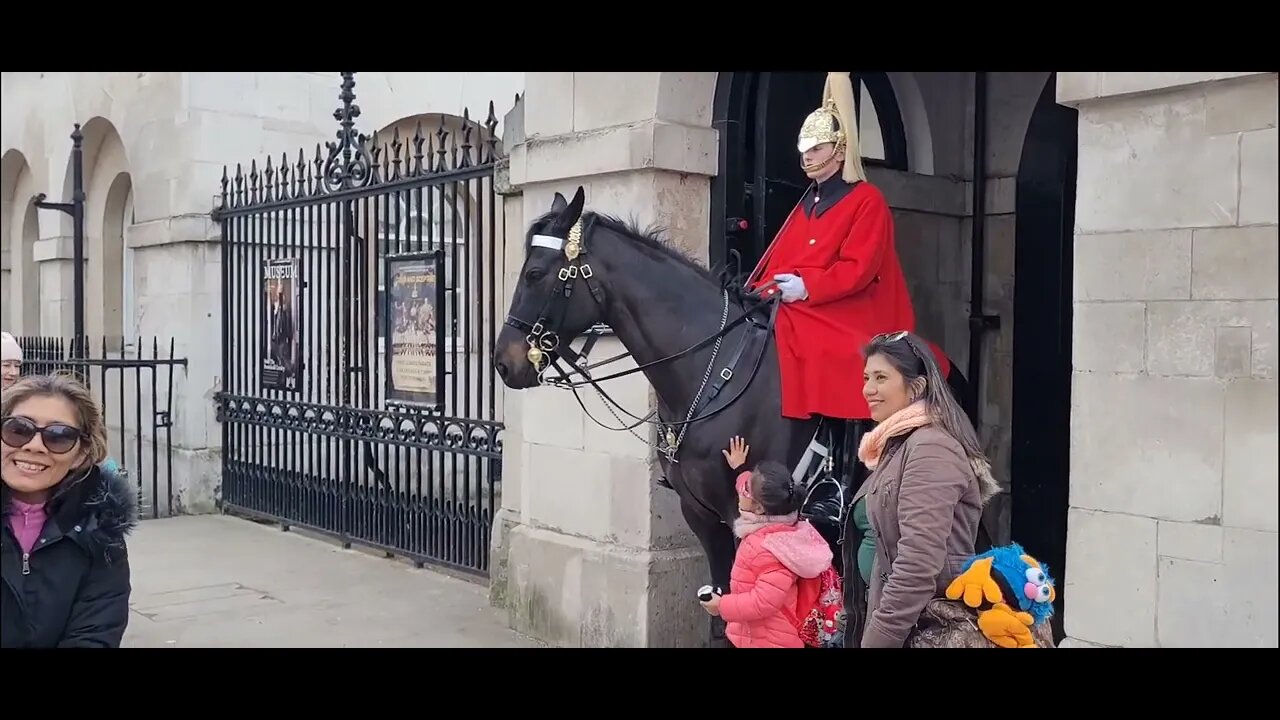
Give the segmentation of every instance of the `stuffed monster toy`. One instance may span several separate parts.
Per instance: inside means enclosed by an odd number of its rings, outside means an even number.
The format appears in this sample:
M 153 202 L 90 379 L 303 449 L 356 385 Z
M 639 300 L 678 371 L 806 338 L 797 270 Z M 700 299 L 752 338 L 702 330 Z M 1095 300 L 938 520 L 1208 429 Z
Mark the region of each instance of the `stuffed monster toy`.
M 989 550 L 970 559 L 963 572 L 946 588 L 946 597 L 951 600 L 962 600 L 966 606 L 978 611 L 978 627 L 992 643 L 1005 648 L 1037 648 L 1030 628 L 1051 618 L 1056 594 L 1053 580 L 1048 573 L 1048 568 L 1026 553 L 1020 545 L 1014 543 Z

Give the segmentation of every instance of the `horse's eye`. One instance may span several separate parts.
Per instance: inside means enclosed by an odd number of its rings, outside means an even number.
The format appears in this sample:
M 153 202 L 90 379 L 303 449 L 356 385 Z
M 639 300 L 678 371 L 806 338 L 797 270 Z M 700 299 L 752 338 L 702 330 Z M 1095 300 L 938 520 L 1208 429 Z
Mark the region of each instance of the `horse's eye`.
M 535 283 L 542 279 L 545 275 L 545 272 L 539 268 L 532 268 L 526 272 L 525 278 L 528 283 Z

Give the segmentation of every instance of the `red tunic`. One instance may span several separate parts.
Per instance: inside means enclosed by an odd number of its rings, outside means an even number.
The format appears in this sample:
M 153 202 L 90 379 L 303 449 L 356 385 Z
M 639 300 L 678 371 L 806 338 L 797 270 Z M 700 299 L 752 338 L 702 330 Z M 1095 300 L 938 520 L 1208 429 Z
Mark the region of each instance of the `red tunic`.
M 864 362 L 859 351 L 877 333 L 915 329 L 914 311 L 896 252 L 891 212 L 882 193 L 868 182 L 859 182 L 847 190 L 838 176 L 823 183 L 822 192 L 844 195 L 828 208 L 818 204 L 817 212 L 805 213 L 815 205 L 812 188 L 797 204 L 748 281 L 748 287 L 759 288 L 778 274 L 792 273 L 803 279 L 809 298 L 780 305 L 776 325 L 782 392 L 782 415 L 803 420 L 814 414 L 843 419 L 870 419 L 870 413 L 862 395 Z M 950 362 L 930 343 L 945 377 Z M 776 287 L 764 290 L 766 297 L 777 292 Z

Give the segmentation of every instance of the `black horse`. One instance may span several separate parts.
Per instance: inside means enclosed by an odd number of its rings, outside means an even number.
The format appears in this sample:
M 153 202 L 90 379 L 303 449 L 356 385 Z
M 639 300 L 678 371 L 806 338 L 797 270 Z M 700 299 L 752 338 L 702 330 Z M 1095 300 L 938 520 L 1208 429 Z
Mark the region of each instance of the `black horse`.
M 580 186 L 571 202 L 557 192 L 550 211 L 532 222 L 526 238 L 526 254 L 505 324 L 496 340 L 493 362 L 506 387 L 516 390 L 539 386 L 541 374 L 535 364 L 577 359 L 569 343 L 600 322 L 608 325 L 648 379 L 658 396 L 659 438 L 678 441 L 674 463 L 662 452 L 657 453 L 670 487 L 678 494 L 684 518 L 704 549 L 713 583 L 727 591 L 736 545 L 731 528 L 738 514 L 733 474 L 721 453 L 734 435 L 742 435 L 750 445 L 749 466 L 770 459 L 795 467 L 816 432 L 819 420 L 793 421 L 781 415 L 781 383 L 773 334 L 760 328 L 768 322 L 771 307 L 726 290 L 720 278 L 649 233 L 642 233 L 612 217 L 583 211 L 584 191 Z M 712 387 L 719 388 L 714 401 L 705 403 Z M 748 332 L 756 335 L 754 343 L 742 344 Z M 755 309 L 748 321 L 734 322 Z M 581 385 L 609 379 L 597 376 Z M 691 412 L 695 398 L 703 401 Z

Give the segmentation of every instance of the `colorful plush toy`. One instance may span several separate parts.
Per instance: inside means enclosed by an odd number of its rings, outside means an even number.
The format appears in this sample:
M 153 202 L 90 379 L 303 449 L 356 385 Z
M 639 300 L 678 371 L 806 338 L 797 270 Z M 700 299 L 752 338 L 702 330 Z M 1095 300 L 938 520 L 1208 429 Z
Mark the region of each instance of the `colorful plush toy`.
M 1028 554 L 1016 542 L 975 556 L 967 562 L 964 572 L 946 588 L 946 597 L 951 600 L 962 600 L 965 605 L 978 611 L 978 627 L 990 641 L 1000 647 L 1032 648 L 1037 647 L 1031 631 L 1032 627 L 1052 617 L 1056 591 L 1047 567 Z

